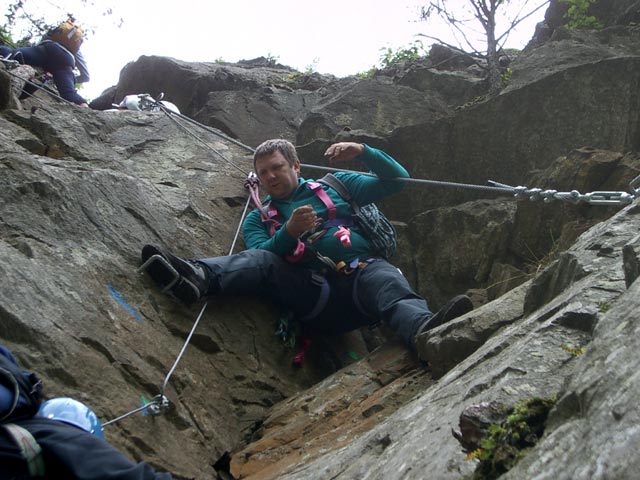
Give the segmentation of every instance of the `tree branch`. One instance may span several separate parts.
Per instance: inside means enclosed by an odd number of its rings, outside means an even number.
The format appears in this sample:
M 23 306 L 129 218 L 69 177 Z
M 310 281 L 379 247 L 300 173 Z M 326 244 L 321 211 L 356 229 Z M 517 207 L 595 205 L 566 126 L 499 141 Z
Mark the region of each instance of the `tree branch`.
M 502 42 L 501 47 L 507 40 L 509 35 L 517 25 L 538 11 L 545 6 L 548 5 L 550 0 L 546 0 L 521 18 L 517 15 L 511 23 L 508 29 L 498 37 L 495 39 L 498 43 Z M 504 38 L 504 41 L 501 40 Z

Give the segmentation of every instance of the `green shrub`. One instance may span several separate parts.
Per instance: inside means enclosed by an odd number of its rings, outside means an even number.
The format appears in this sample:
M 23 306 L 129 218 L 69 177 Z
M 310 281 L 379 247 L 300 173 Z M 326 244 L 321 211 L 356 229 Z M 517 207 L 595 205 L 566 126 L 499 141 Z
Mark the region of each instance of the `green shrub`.
M 388 68 L 402 61 L 410 60 L 414 60 L 428 55 L 424 48 L 422 41 L 416 39 L 413 44 L 407 47 L 401 47 L 394 50 L 389 47 L 380 49 L 382 53 L 380 57 L 380 64 L 382 68 Z
M 507 67 L 500 75 L 501 83 L 503 88 L 504 88 L 510 84 L 513 71 L 510 67 Z
M 565 17 L 568 21 L 566 26 L 571 29 L 599 29 L 603 28 L 603 24 L 599 22 L 595 16 L 588 15 L 589 8 L 596 0 L 560 0 L 561 2 L 570 5 Z
M 373 78 L 377 72 L 378 71 L 377 67 L 374 66 L 368 70 L 357 74 L 358 78 L 363 79 Z

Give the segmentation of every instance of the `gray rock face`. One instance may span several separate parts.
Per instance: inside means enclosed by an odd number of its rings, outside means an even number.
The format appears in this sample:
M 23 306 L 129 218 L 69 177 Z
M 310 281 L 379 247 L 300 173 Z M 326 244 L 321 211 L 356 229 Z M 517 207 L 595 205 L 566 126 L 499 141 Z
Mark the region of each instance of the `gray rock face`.
M 162 114 L 135 112 L 96 113 L 67 105 L 28 112 L 10 111 L 1 116 L 3 141 L 0 156 L 0 273 L 5 285 L 0 296 L 0 338 L 26 366 L 42 375 L 47 396 L 71 396 L 87 402 L 106 421 L 139 407 L 142 398 L 150 399 L 157 395 L 198 313 L 198 308 L 185 309 L 155 290 L 147 278 L 137 273 L 140 248 L 146 243 L 162 244 L 187 258 L 227 254 L 245 203 L 242 174 L 206 149 L 199 147 Z M 105 428 L 107 438 L 134 458 L 145 460 L 184 477 L 211 478 L 214 472 L 209 462 L 241 440 L 243 431 L 261 419 L 265 408 L 326 376 L 322 361 L 310 362 L 301 370 L 293 371 L 290 354 L 274 336 L 277 314 L 270 308 L 249 299 L 222 301 L 211 300 L 193 340 L 165 390 L 172 407 L 164 417 L 133 416 Z M 219 143 L 213 138 L 208 142 L 243 170 L 251 163 L 235 146 Z
M 633 478 L 638 470 L 637 353 L 640 206 L 607 207 L 494 199 L 492 193 L 411 185 L 382 207 L 399 226 L 401 254 L 394 260 L 435 309 L 453 293 L 473 292 L 478 309 L 425 334 L 416 343 L 427 370 L 384 330 L 356 332 L 350 337 L 318 339 L 302 369 L 291 367 L 291 355 L 274 335 L 279 313 L 270 305 L 246 298 L 211 299 L 184 355 L 166 386 L 170 409 L 161 416 L 134 415 L 106 427 L 107 439 L 135 460 L 145 460 L 182 478 L 215 478 L 214 461 L 231 451 L 231 470 L 235 477 L 261 479 L 462 479 L 476 468 L 452 432 L 476 420 L 486 424 L 500 416 L 480 416 L 482 404 L 511 407 L 519 400 L 558 395 L 543 438 L 505 478 Z M 247 199 L 242 184 L 252 162 L 245 149 L 203 130 L 197 133 L 210 147 L 196 141 L 165 115 L 140 112 L 98 112 L 65 105 L 35 104 L 33 109 L 0 112 L 0 273 L 6 285 L 0 292 L 0 341 L 14 351 L 23 364 L 43 376 L 47 396 L 72 396 L 89 403 L 104 420 L 114 419 L 158 394 L 202 307 L 185 308 L 160 293 L 137 271 L 142 244 L 160 244 L 187 258 L 229 254 Z M 163 92 L 187 114 L 252 144 L 268 136 L 302 137 L 303 123 L 313 141 L 299 148 L 305 162 L 318 164 L 332 138 L 360 140 L 385 149 L 408 167 L 414 177 L 482 184 L 486 179 L 563 190 L 623 190 L 638 173 L 637 31 L 627 26 L 596 33 L 558 34 L 552 41 L 517 58 L 512 85 L 494 99 L 452 110 L 458 95 L 467 100 L 477 86 L 471 74 L 416 66 L 366 81 L 302 75 L 264 59 L 244 64 L 197 64 L 146 56 L 126 68 L 114 95 Z
M 600 300 L 599 320 L 594 331 L 592 343 L 587 346 L 585 354 L 579 358 L 575 371 L 568 379 L 567 385 L 562 389 L 559 401 L 548 420 L 547 432 L 542 440 L 525 459 L 504 477 L 510 479 L 533 477 L 544 479 L 557 478 L 587 479 L 592 478 L 633 478 L 640 468 L 640 462 L 634 450 L 640 440 L 638 429 L 639 419 L 634 390 L 639 385 L 637 378 L 638 321 L 640 284 L 636 281 L 613 302 Z M 613 235 L 606 235 L 607 240 L 615 242 L 616 250 L 620 247 L 621 215 L 606 226 L 613 230 Z M 597 235 L 587 235 L 578 242 L 585 247 L 597 240 Z M 638 216 L 638 206 L 627 209 L 627 216 Z M 617 268 L 613 274 L 619 277 L 620 272 Z M 607 233 L 598 228 L 600 235 Z
M 3 63 L 0 66 L 0 111 L 8 108 L 17 109 L 22 109 L 22 104 L 18 99 L 21 95 L 26 83 L 31 80 L 35 73 L 34 69 L 27 65 L 20 65 L 8 71 Z
M 640 3 L 636 0 L 596 0 L 589 5 L 586 15 L 595 17 L 596 21 L 604 27 L 621 26 L 626 26 L 637 24 L 640 17 Z M 562 29 L 568 22 L 566 15 L 571 5 L 560 0 L 551 0 L 545 14 L 544 21 L 537 25 L 536 31 L 532 39 L 527 48 L 531 48 L 542 44 L 548 40 L 555 34 L 558 29 Z
M 505 478 L 633 478 L 639 465 L 633 452 L 637 443 L 638 416 L 634 401 L 637 339 L 638 295 L 637 282 L 626 288 L 622 271 L 622 251 L 639 228 L 638 206 L 634 205 L 586 232 L 566 254 L 584 275 L 575 277 L 562 288 L 550 288 L 554 293 L 545 305 L 525 314 L 524 308 L 534 283 L 524 284 L 500 298 L 423 336 L 419 341 L 420 354 L 430 363 L 433 374 L 442 377 L 380 423 L 345 446 L 337 445 L 312 463 L 300 461 L 281 470 L 278 478 L 294 479 L 385 479 L 390 478 L 421 479 L 427 476 L 445 479 L 463 479 L 473 471 L 475 462 L 467 460 L 461 446 L 450 432 L 457 427 L 460 415 L 467 412 L 469 407 L 490 401 L 502 405 L 512 405 L 525 398 L 560 396 L 557 405 L 551 413 L 543 439 Z M 561 259 L 548 268 L 537 281 L 550 286 L 568 265 Z M 592 247 L 605 241 L 612 249 L 606 256 Z M 325 380 L 326 387 L 342 382 L 336 374 L 333 381 Z M 312 443 L 305 448 L 318 448 Z M 355 425 L 363 420 L 354 418 Z M 263 459 L 269 450 L 261 452 Z
M 482 184 L 488 179 L 511 185 L 527 185 L 530 171 L 548 167 L 554 159 L 576 148 L 586 146 L 622 152 L 637 149 L 637 140 L 640 136 L 637 130 L 635 83 L 640 65 L 637 57 L 611 59 L 552 73 L 544 78 L 515 90 L 506 91 L 490 102 L 482 103 L 460 111 L 456 116 L 396 130 L 389 139 L 389 152 L 408 166 L 414 177 L 470 184 Z M 489 196 L 486 192 L 437 187 L 408 189 L 389 202 L 393 209 L 404 212 L 406 219 L 419 212 L 412 206 L 429 205 L 433 208 Z

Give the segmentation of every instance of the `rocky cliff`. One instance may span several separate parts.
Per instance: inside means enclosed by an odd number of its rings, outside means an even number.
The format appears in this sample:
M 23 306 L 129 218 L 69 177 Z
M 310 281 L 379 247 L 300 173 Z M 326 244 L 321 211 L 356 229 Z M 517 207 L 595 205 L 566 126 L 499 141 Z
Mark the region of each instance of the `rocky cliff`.
M 243 247 L 233 240 L 247 202 L 243 181 L 252 164 L 247 148 L 275 135 L 297 140 L 304 163 L 322 165 L 320 151 L 334 139 L 354 139 L 385 148 L 419 178 L 481 185 L 490 179 L 514 185 L 582 191 L 609 190 L 629 191 L 629 182 L 640 174 L 638 82 L 640 34 L 637 26 L 613 22 L 599 32 L 574 32 L 555 25 L 549 39 L 527 49 L 513 61 L 511 83 L 495 98 L 484 97 L 483 80 L 472 67 L 427 59 L 362 79 L 305 75 L 264 59 L 236 64 L 190 64 L 172 59 L 144 57 L 122 70 L 120 82 L 100 99 L 106 106 L 128 93 L 163 93 L 188 116 L 218 130 L 210 131 L 161 113 L 94 111 L 51 102 L 46 96 L 20 102 L 10 88 L 17 78 L 0 70 L 0 198 L 0 270 L 5 285 L 0 296 L 0 340 L 44 379 L 47 396 L 69 395 L 89 403 L 105 422 L 135 409 L 163 391 L 171 403 L 162 414 L 131 415 L 105 427 L 106 438 L 134 459 L 143 459 L 182 478 L 459 479 L 487 469 L 494 476 L 508 468 L 502 462 L 488 469 L 487 429 L 522 411 L 522 402 L 541 399 L 548 403 L 529 444 L 514 449 L 505 478 L 633 478 L 639 467 L 635 453 L 640 421 L 634 401 L 640 391 L 637 370 L 640 246 L 638 204 L 612 206 L 517 201 L 509 196 L 444 184 L 412 184 L 382 207 L 399 227 L 401 250 L 395 261 L 435 308 L 454 293 L 469 291 L 478 307 L 473 312 L 420 338 L 418 361 L 384 330 L 316 340 L 303 367 L 293 368 L 290 352 L 274 334 L 279 313 L 270 305 L 248 298 L 210 299 L 180 363 L 175 361 L 203 305 L 186 308 L 157 292 L 138 270 L 141 245 L 159 243 L 186 257 L 224 255 Z

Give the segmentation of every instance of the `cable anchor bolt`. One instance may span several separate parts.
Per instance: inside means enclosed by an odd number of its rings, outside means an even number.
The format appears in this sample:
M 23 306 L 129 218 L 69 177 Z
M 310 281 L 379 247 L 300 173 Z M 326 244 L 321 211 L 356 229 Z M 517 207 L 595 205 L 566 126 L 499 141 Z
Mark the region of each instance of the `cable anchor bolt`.
M 162 394 L 155 396 L 147 409 L 151 415 L 159 415 L 167 411 L 170 407 L 170 403 L 166 396 Z

